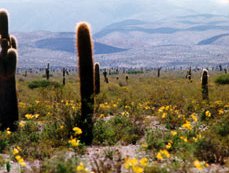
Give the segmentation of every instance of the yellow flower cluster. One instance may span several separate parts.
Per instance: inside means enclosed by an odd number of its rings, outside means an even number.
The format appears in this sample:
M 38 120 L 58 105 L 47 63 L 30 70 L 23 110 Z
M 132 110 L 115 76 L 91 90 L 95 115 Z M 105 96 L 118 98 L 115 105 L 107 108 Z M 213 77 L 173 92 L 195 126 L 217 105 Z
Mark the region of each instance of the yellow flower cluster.
M 219 109 L 218 111 L 218 115 L 223 115 L 224 114 L 224 110 L 223 109 Z
M 77 140 L 76 136 L 79 135 L 83 134 L 82 133 L 82 131 L 79 127 L 75 127 L 72 129 L 74 132 L 74 137 L 71 136 L 68 142 L 73 148 L 75 148 L 79 146 L 80 142 L 80 140 Z
M 157 154 L 156 157 L 158 160 L 162 160 L 166 158 L 170 158 L 170 154 L 166 149 L 162 149 L 164 150 L 160 150 Z
M 99 104 L 99 109 L 102 111 L 108 111 L 116 109 L 118 107 L 119 103 L 121 100 L 119 99 L 116 101 L 114 100 L 108 103 L 109 102 L 106 102 Z
M 202 140 L 202 135 L 201 134 L 197 134 L 196 137 L 193 137 L 193 141 L 196 142 L 200 140 L 201 138 Z
M 82 134 L 82 130 L 78 127 L 74 127 L 73 130 L 75 133 L 75 135 L 79 135 Z
M 206 117 L 210 118 L 211 116 L 211 112 L 210 111 L 206 111 L 205 114 Z
M 41 115 L 37 114 L 26 114 L 25 117 L 29 120 L 36 119 Z
M 184 117 L 185 116 L 181 114 L 179 110 L 177 110 L 176 106 L 168 105 L 166 106 L 162 106 L 158 109 L 158 113 L 160 114 L 162 119 L 165 119 L 170 115 L 175 118 L 175 114 L 178 119 L 183 119 Z
M 192 126 L 190 122 L 191 121 L 186 121 L 182 126 L 182 128 L 189 130 L 192 130 Z
M 108 102 L 104 102 L 106 103 L 101 103 L 99 106 L 100 109 L 105 110 L 110 109 L 110 104 L 109 106 Z
M 129 116 L 130 115 L 128 111 L 123 111 L 122 113 L 121 111 L 121 116 Z
M 138 109 L 141 110 L 154 110 L 155 108 L 149 105 L 152 104 L 148 101 L 145 102 L 141 103 L 138 103 Z
M 65 106 L 69 107 L 74 111 L 81 109 L 80 108 L 80 103 L 75 103 L 74 100 L 64 100 L 66 101 L 62 100 L 61 102 L 65 104 Z
M 71 136 L 71 138 L 68 142 L 73 148 L 78 147 L 80 143 L 80 140 L 75 139 L 77 138 L 72 138 Z
M 127 157 L 124 162 L 124 167 L 125 169 L 130 170 L 134 173 L 142 173 L 144 172 L 144 168 L 148 165 L 148 160 L 147 158 L 143 158 L 139 160 L 135 158 L 131 158 Z
M 203 162 L 198 161 L 200 160 L 195 160 L 193 163 L 194 167 L 198 169 L 198 170 L 202 170 L 206 167 L 208 167 L 208 164 L 203 161 Z
M 198 120 L 197 115 L 196 113 L 192 113 L 191 116 L 192 120 L 195 122 L 199 121 Z
M 21 148 L 19 146 L 15 146 L 17 147 L 13 148 L 13 154 L 17 162 L 23 167 L 27 166 L 26 165 L 26 164 L 23 158 L 19 155 L 21 151 Z
M 89 173 L 89 171 L 84 165 L 81 161 L 80 163 L 77 167 L 76 165 L 76 173 Z
M 188 142 L 188 140 L 186 136 L 180 136 L 180 139 L 184 141 L 184 142 Z
M 7 128 L 6 131 L 7 136 L 10 136 L 12 132 L 11 133 L 10 128 Z
M 19 108 L 23 109 L 26 108 L 26 104 L 23 102 L 19 102 L 18 104 Z
M 26 123 L 25 121 L 20 121 L 18 124 L 20 128 L 21 128 L 25 127 Z

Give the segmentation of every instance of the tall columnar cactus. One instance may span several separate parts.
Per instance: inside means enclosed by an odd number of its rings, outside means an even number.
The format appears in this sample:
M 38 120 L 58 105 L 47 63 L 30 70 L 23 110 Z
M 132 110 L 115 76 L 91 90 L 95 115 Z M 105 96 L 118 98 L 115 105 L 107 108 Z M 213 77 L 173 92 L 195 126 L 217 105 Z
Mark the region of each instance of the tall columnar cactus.
M 49 64 L 49 62 L 46 69 L 46 79 L 49 80 L 50 75 L 50 71 L 49 66 L 50 68 Z
M 100 68 L 99 63 L 95 63 L 95 94 L 99 94 L 100 92 Z
M 16 126 L 15 124 L 17 120 L 18 122 L 18 107 L 16 91 L 16 83 L 15 78 L 17 59 L 16 43 L 16 39 L 8 34 L 8 16 L 6 11 L 4 10 L 0 10 L 0 44 L 1 48 L 0 57 L 0 107 L 0 130 L 3 130 L 9 127 L 12 130 L 16 130 Z
M 92 143 L 93 137 L 93 124 L 94 102 L 94 73 L 93 52 L 93 45 L 92 41 L 89 27 L 87 23 L 82 22 L 77 25 L 76 38 L 77 38 L 78 60 L 79 73 L 80 81 L 81 106 L 81 113 L 80 124 L 77 125 L 83 130 L 83 134 L 81 139 L 85 144 L 89 145 Z
M 203 100 L 208 100 L 209 99 L 208 92 L 208 70 L 207 69 L 203 69 L 202 76 L 202 96 Z
M 65 85 L 66 81 L 65 80 L 65 76 L 66 70 L 67 69 L 63 68 L 63 85 Z
M 157 76 L 159 79 L 160 75 L 160 74 L 162 67 L 159 67 L 157 70 Z

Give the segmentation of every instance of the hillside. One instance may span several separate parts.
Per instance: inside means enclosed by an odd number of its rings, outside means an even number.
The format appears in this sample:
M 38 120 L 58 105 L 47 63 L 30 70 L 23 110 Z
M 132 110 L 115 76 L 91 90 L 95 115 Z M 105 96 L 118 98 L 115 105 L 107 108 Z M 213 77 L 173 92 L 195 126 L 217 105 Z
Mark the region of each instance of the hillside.
M 191 15 L 176 17 L 171 20 L 167 19 L 157 20 L 153 22 L 134 19 L 129 19 L 114 23 L 105 27 L 93 35 L 94 41 L 94 49 L 96 61 L 100 62 L 103 67 L 114 67 L 118 66 L 127 67 L 148 67 L 171 66 L 210 66 L 218 64 L 229 64 L 229 52 L 228 45 L 229 41 L 228 32 L 229 25 L 227 16 L 207 14 L 200 14 L 198 15 Z M 19 33 L 15 33 L 19 41 L 19 67 L 44 67 L 48 62 L 53 66 L 75 66 L 76 62 L 75 47 L 75 34 L 72 32 L 55 32 L 39 31 L 41 32 Z

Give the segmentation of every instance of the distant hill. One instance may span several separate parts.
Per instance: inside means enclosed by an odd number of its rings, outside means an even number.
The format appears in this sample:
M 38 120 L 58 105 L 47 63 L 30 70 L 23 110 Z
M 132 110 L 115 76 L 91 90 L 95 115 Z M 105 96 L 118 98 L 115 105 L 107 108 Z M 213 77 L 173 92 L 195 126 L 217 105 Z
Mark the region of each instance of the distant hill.
M 188 18 L 192 20 L 180 20 L 174 21 L 174 27 L 168 26 L 157 27 L 164 23 L 164 21 L 159 21 L 155 23 L 151 22 L 147 22 L 139 20 L 125 20 L 120 22 L 114 23 L 105 27 L 100 31 L 93 35 L 97 38 L 101 38 L 113 33 L 114 32 L 126 33 L 133 32 L 141 32 L 151 34 L 172 34 L 177 32 L 192 31 L 199 31 L 197 32 L 212 30 L 221 30 L 228 31 L 229 25 L 229 24 L 225 23 L 228 21 L 214 21 L 218 19 L 214 19 L 219 16 L 225 19 L 227 17 L 225 16 L 206 14 L 202 14 L 204 15 L 183 16 L 182 15 L 182 19 L 184 18 Z M 193 20 L 194 17 L 200 17 L 200 22 L 198 22 L 198 19 Z M 202 22 L 202 18 L 207 18 L 206 22 Z
M 111 24 L 103 28 L 98 32 L 93 34 L 94 42 L 95 61 L 99 62 L 102 67 L 148 67 L 171 66 L 204 66 L 218 64 L 218 63 L 225 64 L 229 62 L 228 58 L 229 52 L 228 45 L 229 47 L 229 27 L 228 18 L 224 16 L 214 15 L 201 14 L 194 16 L 178 17 L 171 19 L 156 20 L 152 22 L 134 19 L 123 20 Z M 38 32 L 15 33 L 19 43 L 19 67 L 30 67 L 34 66 L 43 67 L 49 63 L 53 66 L 76 66 L 77 62 L 77 58 L 75 50 L 75 33 L 71 32 L 53 32 L 42 31 Z
M 225 37 L 229 36 L 229 32 L 228 34 L 222 34 L 211 37 L 206 39 L 199 42 L 198 45 L 207 45 L 211 44 L 224 37 Z
M 63 51 L 71 53 L 75 53 L 76 52 L 75 43 L 75 39 L 73 38 L 64 38 L 56 37 L 58 38 L 53 38 L 43 39 L 35 42 L 36 47 L 42 49 L 49 49 L 55 51 Z M 111 46 L 97 42 L 94 42 L 94 53 L 97 54 L 108 54 L 124 51 L 127 49 L 123 49 Z

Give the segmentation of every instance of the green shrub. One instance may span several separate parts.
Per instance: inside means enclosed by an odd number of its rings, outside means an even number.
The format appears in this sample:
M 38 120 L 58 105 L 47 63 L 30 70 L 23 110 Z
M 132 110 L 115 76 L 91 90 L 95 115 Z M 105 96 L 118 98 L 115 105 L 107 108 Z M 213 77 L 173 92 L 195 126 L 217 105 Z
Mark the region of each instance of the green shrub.
M 210 163 L 217 163 L 224 164 L 225 160 L 225 158 L 229 157 L 229 114 L 227 114 L 215 122 L 215 121 L 209 126 L 210 128 L 206 130 L 203 134 L 203 138 L 197 143 L 197 148 L 195 154 L 197 157 Z
M 124 116 L 116 116 L 107 121 L 102 120 L 98 120 L 95 124 L 94 131 L 94 143 L 96 144 L 100 144 L 113 145 L 119 142 L 127 144 L 135 144 L 142 134 L 141 128 L 130 121 L 131 120 Z
M 57 82 L 52 81 L 42 80 L 38 81 L 37 79 L 37 81 L 33 81 L 28 84 L 28 86 L 30 89 L 41 88 L 51 87 L 58 88 L 62 86 Z
M 55 157 L 44 161 L 43 165 L 41 167 L 41 172 L 48 173 L 71 173 L 75 172 L 76 168 L 76 166 L 78 163 L 78 159 L 76 158 L 75 157 L 66 159 L 66 156 L 62 155 L 60 155 Z
M 221 75 L 216 78 L 215 82 L 218 84 L 223 84 L 221 85 L 228 84 L 229 84 L 229 74 L 223 74 L 225 75 Z

